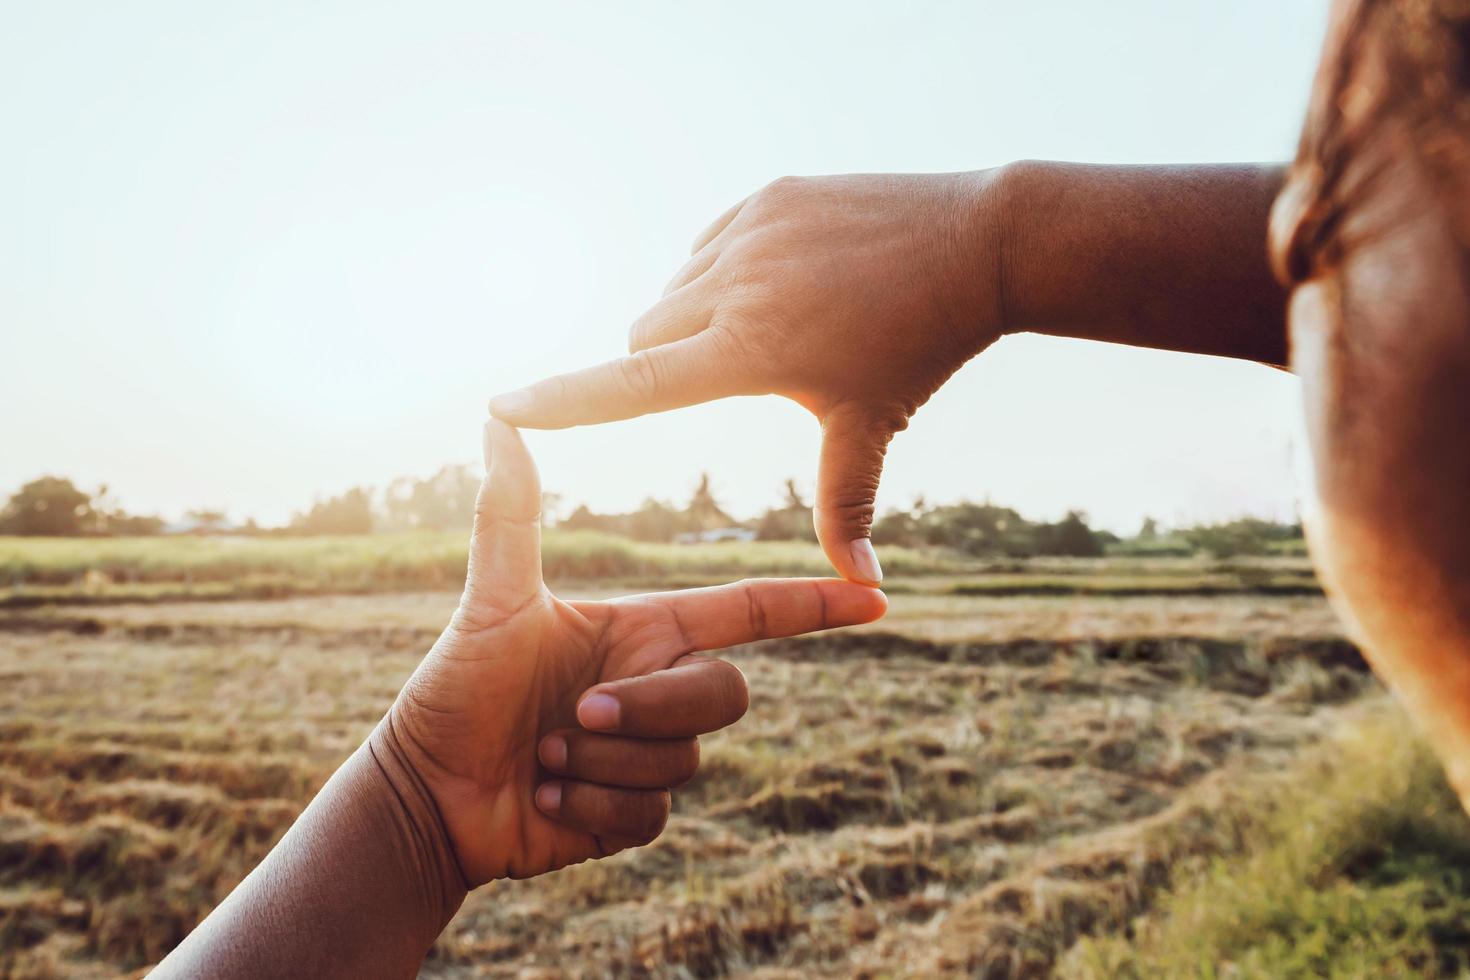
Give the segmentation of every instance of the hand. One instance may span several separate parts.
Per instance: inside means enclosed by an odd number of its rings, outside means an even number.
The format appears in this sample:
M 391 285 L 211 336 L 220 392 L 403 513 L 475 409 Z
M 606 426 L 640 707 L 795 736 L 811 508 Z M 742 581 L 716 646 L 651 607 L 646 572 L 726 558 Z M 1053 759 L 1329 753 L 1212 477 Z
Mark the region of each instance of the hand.
M 887 607 L 881 592 L 836 580 L 773 580 L 600 602 L 564 602 L 548 592 L 540 572 L 539 481 L 532 461 L 514 428 L 492 419 L 485 428 L 487 475 L 478 497 L 466 590 L 452 623 L 404 687 L 384 728 L 429 790 L 469 888 L 499 877 L 526 877 L 651 841 L 661 832 L 670 808 L 669 788 L 692 776 L 698 761 L 697 735 L 729 725 L 744 713 L 748 699 L 743 677 L 735 666 L 695 652 L 877 619 Z
M 775 393 L 794 399 L 817 416 L 824 430 L 815 511 L 818 539 L 840 575 L 876 585 L 882 573 L 869 539 L 876 492 L 888 441 L 957 368 L 999 336 L 1002 320 L 995 248 L 986 228 L 993 173 L 927 175 L 863 175 L 779 180 L 727 211 L 694 242 L 693 256 L 670 283 L 663 298 L 631 327 L 630 356 L 492 399 L 491 413 L 518 426 L 552 428 L 616 420 L 729 396 Z

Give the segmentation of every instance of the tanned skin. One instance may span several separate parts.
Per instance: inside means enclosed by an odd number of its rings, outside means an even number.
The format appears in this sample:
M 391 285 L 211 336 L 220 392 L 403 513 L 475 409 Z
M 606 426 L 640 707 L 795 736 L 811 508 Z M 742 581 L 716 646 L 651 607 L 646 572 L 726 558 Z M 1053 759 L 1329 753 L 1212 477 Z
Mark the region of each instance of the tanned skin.
M 739 394 L 781 394 L 812 410 L 824 429 L 814 512 L 818 536 L 835 569 L 851 580 L 877 585 L 882 571 L 868 539 L 885 450 L 891 438 L 960 366 L 1006 334 L 1028 331 L 1286 364 L 1285 292 L 1272 273 L 1264 245 L 1268 216 L 1285 168 L 1275 165 L 1121 167 L 1025 162 L 977 173 L 782 178 L 733 207 L 695 240 L 691 259 L 630 331 L 630 356 L 491 399 L 491 413 L 519 426 L 551 428 L 608 421 Z
M 1300 152 L 1271 220 L 1271 254 L 1283 279 L 1293 287 L 1290 310 L 1293 366 L 1302 378 L 1316 487 L 1306 518 L 1313 553 L 1336 607 L 1376 668 L 1429 735 L 1463 804 L 1470 810 L 1470 129 L 1466 129 L 1466 10 L 1453 4 L 1344 1 L 1336 3 Z
M 731 395 L 775 393 L 794 399 L 818 416 L 824 433 L 815 510 L 819 539 L 834 567 L 852 581 L 877 583 L 882 571 L 868 538 L 887 442 L 954 371 L 1001 336 L 1024 331 L 1288 365 L 1302 377 L 1318 495 L 1306 515 L 1312 550 L 1334 602 L 1375 665 L 1431 734 L 1463 799 L 1470 800 L 1470 290 L 1469 141 L 1448 122 L 1417 142 L 1390 110 L 1329 161 L 1303 155 L 1279 210 L 1275 276 L 1268 246 L 1269 215 L 1287 177 L 1284 165 L 1126 167 L 1026 162 L 977 173 L 782 178 L 731 208 L 694 241 L 692 256 L 658 302 L 631 327 L 630 356 L 491 399 L 491 413 L 522 426 L 551 428 L 624 418 Z M 1458 46 L 1466 15 L 1450 3 L 1338 0 L 1307 132 L 1340 124 L 1377 88 L 1404 90 L 1406 102 L 1460 86 L 1470 67 Z M 1406 51 L 1448 51 L 1441 79 L 1407 77 L 1403 60 L 1376 71 L 1370 59 L 1351 87 L 1340 83 L 1346 23 L 1366 23 L 1386 39 L 1407 31 Z M 1294 253 L 1291 212 L 1323 168 L 1344 165 L 1330 264 Z
M 770 580 L 598 602 L 567 602 L 553 596 L 541 579 L 539 489 L 535 468 L 515 430 L 492 419 L 485 432 L 488 475 L 479 494 L 466 588 L 457 613 L 370 737 L 336 773 L 270 854 L 155 971 L 157 977 L 411 977 L 468 891 L 490 880 L 533 876 L 651 841 L 661 832 L 670 810 L 670 789 L 690 778 L 699 763 L 696 736 L 728 725 L 745 713 L 748 692 L 739 669 L 699 651 L 878 619 L 887 606 L 881 592 L 837 579 Z

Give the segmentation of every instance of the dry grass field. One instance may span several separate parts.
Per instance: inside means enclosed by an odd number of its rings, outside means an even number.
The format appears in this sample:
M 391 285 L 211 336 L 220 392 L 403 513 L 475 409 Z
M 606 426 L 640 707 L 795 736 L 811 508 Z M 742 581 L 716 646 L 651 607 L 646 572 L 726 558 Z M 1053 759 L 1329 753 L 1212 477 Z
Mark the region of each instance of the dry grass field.
M 0 608 L 24 608 L 58 602 L 96 604 L 136 601 L 208 600 L 405 592 L 459 588 L 465 575 L 466 533 L 405 532 L 339 537 L 0 538 Z M 1305 557 L 1248 557 L 1219 561 L 1207 558 L 980 559 L 942 551 L 884 547 L 883 558 L 890 590 L 989 595 L 1316 595 L 1320 592 Z M 666 588 L 716 583 L 751 575 L 826 575 L 831 566 L 814 543 L 790 541 L 680 545 L 637 542 L 596 532 L 549 529 L 543 536 L 543 566 L 549 582 L 613 582 L 633 588 Z
M 528 882 L 498 882 L 471 896 L 426 963 L 425 976 L 908 976 L 1429 975 L 1456 972 L 1466 951 L 1465 824 L 1423 750 L 1405 731 L 1317 595 L 967 595 L 939 577 L 897 591 L 889 618 L 867 628 L 729 651 L 749 677 L 753 707 L 739 726 L 706 739 L 702 773 L 678 794 L 668 831 L 653 846 Z M 456 595 L 438 592 L 261 600 L 20 605 L 0 611 L 0 976 L 119 976 L 155 963 L 262 856 L 341 759 L 370 729 L 448 616 Z

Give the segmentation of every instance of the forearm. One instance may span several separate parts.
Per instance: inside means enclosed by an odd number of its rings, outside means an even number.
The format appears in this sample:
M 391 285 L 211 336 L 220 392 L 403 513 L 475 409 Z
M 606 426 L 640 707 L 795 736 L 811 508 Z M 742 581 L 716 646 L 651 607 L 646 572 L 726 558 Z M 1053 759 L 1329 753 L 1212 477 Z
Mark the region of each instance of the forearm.
M 1270 208 L 1283 180 L 1284 167 L 1271 165 L 1102 166 L 1028 161 L 1004 167 L 995 180 L 1002 202 L 992 213 L 999 226 L 996 255 L 999 305 L 1005 331 L 1040 333 L 1194 353 L 1222 355 L 1280 365 L 1288 361 L 1285 328 L 1286 296 L 1269 267 L 1266 233 Z
M 271 853 L 159 967 L 157 977 L 260 977 L 269 976 L 414 977 L 428 949 L 462 902 L 466 890 L 431 797 L 402 756 L 386 720 L 333 776 Z

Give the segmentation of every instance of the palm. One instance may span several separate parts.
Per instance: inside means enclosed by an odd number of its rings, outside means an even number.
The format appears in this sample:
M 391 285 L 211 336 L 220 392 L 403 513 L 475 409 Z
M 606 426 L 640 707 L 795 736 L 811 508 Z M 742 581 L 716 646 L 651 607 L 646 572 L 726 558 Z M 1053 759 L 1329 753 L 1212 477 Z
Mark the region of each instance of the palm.
M 537 758 L 536 743 L 544 733 L 577 725 L 575 706 L 580 694 L 597 683 L 631 677 L 668 667 L 684 653 L 677 639 L 649 610 L 603 603 L 566 603 L 544 590 L 528 605 L 495 624 L 469 631 L 453 625 L 404 692 L 409 714 L 418 716 L 414 738 L 459 804 L 444 814 L 467 875 L 475 882 L 503 876 L 526 877 L 605 854 L 617 845 L 549 820 L 533 805 L 534 790 L 546 776 Z M 640 638 L 636 649 L 625 641 L 634 634 Z
M 677 697 L 656 705 L 658 717 L 635 733 L 625 723 L 619 732 L 660 738 L 687 737 L 728 724 L 744 710 L 742 683 L 738 708 L 713 722 L 689 720 L 712 701 L 723 676 L 726 695 L 733 669 L 692 652 L 877 618 L 885 606 L 879 592 L 837 581 L 757 582 L 600 602 L 565 602 L 552 595 L 541 580 L 539 553 L 539 484 L 532 463 L 512 428 L 493 422 L 495 461 L 479 500 L 466 591 L 453 621 L 403 690 L 391 716 L 434 797 L 469 885 L 505 876 L 525 878 L 642 842 L 647 838 L 590 833 L 549 818 L 534 803 L 536 787 L 549 776 L 538 760 L 537 741 L 549 732 L 576 728 L 578 700 L 592 687 L 658 673 L 680 682 Z M 640 794 L 625 791 L 624 803 Z

